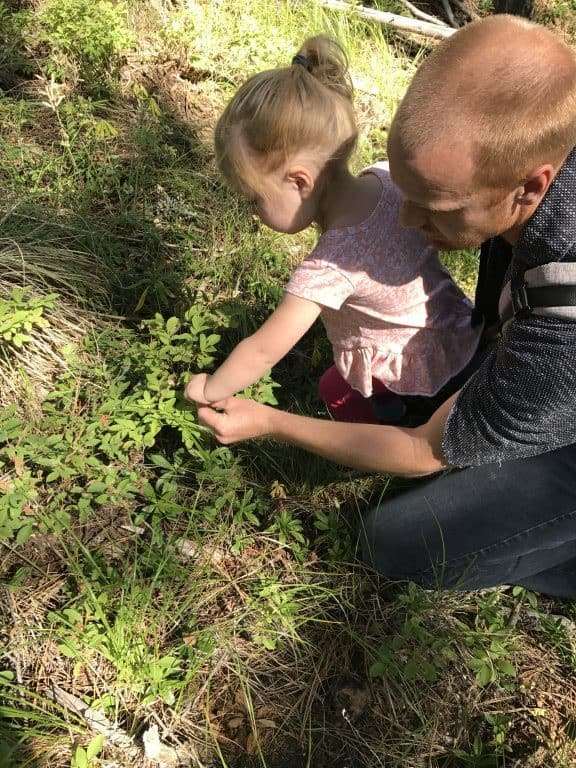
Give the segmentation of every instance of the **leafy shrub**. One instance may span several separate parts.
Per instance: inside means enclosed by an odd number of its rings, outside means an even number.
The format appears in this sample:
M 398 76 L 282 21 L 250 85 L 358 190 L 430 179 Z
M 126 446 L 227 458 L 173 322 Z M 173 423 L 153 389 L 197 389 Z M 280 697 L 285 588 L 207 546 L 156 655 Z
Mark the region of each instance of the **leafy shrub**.
M 13 288 L 8 299 L 3 299 L 0 295 L 0 345 L 20 348 L 32 339 L 31 332 L 37 328 L 44 328 L 50 323 L 44 315 L 45 309 L 53 309 L 57 298 L 55 294 L 38 297 L 31 296 L 24 288 Z
M 156 316 L 142 323 L 140 330 L 110 328 L 84 343 L 84 350 L 55 384 L 42 405 L 42 416 L 32 424 L 7 407 L 0 412 L 0 475 L 2 479 L 0 502 L 0 541 L 16 537 L 17 543 L 23 543 L 36 530 L 64 531 L 72 525 L 71 509 L 84 523 L 98 507 L 136 503 L 140 510 L 136 522 L 155 517 L 166 519 L 176 517 L 183 511 L 178 501 L 178 485 L 174 480 L 184 451 L 196 456 L 204 465 L 209 457 L 203 446 L 205 429 L 197 423 L 194 410 L 183 399 L 182 392 L 190 370 L 197 371 L 213 365 L 220 336 L 210 329 L 228 324 L 227 317 L 195 304 L 181 318 Z M 228 496 L 220 490 L 222 506 L 233 511 L 235 521 L 258 524 L 250 491 L 241 499 L 233 488 Z M 137 470 L 147 452 L 161 443 L 164 453 L 149 455 L 157 477 L 155 482 Z M 268 377 L 250 393 L 267 403 L 273 400 L 273 384 Z M 227 463 L 225 471 L 229 476 L 231 468 Z
M 122 52 L 131 46 L 132 38 L 125 22 L 125 13 L 122 4 L 115 4 L 107 0 L 48 0 L 39 16 L 40 29 L 39 34 L 40 41 L 49 46 L 52 55 L 46 65 L 47 72 L 61 78 L 65 72 L 65 60 L 71 60 L 78 68 L 79 76 L 86 82 L 89 89 L 104 90 L 109 82 L 109 77 L 118 67 Z

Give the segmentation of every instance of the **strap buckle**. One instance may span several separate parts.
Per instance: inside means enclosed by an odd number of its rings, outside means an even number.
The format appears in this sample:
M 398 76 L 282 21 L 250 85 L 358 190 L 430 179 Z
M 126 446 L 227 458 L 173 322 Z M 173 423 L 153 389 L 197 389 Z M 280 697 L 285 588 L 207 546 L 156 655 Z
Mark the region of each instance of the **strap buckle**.
M 530 304 L 526 287 L 523 281 L 519 281 L 511 285 L 511 296 L 513 311 L 515 316 L 521 314 L 521 313 L 526 314 L 530 313 L 532 308 Z

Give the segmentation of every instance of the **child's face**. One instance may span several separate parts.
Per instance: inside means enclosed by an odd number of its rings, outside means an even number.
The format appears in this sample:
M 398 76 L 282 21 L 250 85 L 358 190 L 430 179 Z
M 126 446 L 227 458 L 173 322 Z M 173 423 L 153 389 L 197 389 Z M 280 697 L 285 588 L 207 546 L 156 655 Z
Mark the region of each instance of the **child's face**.
M 319 194 L 317 182 L 317 174 L 314 169 L 297 162 L 292 162 L 265 174 L 265 194 L 254 194 L 253 199 L 256 213 L 263 223 L 275 231 L 290 234 L 294 234 L 307 228 L 316 220 L 319 207 Z

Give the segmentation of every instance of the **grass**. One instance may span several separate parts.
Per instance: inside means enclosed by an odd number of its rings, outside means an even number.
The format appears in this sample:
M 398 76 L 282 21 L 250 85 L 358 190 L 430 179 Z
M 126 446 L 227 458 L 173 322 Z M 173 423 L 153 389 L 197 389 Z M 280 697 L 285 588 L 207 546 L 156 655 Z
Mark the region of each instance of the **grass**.
M 421 591 L 413 585 L 383 585 L 355 562 L 355 536 L 363 510 L 401 485 L 386 478 L 362 476 L 282 446 L 261 443 L 229 449 L 214 446 L 180 396 L 188 373 L 211 368 L 274 308 L 292 266 L 313 242 L 312 232 L 288 239 L 260 228 L 216 177 L 210 142 L 215 117 L 237 84 L 250 72 L 290 60 L 302 37 L 323 30 L 339 36 L 350 54 L 362 127 L 357 169 L 384 156 L 387 124 L 419 60 L 381 29 L 341 15 L 324 13 L 311 2 L 188 2 L 41 0 L 32 4 L 0 3 L 2 58 L 0 106 L 0 173 L 3 191 L 0 251 L 0 665 L 0 767 L 86 768 L 144 765 L 143 745 L 157 726 L 167 765 L 177 756 L 183 765 L 290 766 L 566 767 L 575 764 L 574 606 L 551 604 L 521 590 L 494 590 L 465 596 Z M 325 336 L 315 327 L 273 375 L 252 389 L 252 396 L 304 413 L 323 415 L 312 385 L 331 358 Z M 109 738 L 102 745 L 77 702 L 97 710 L 124 734 L 123 746 Z M 445 261 L 468 293 L 474 286 L 475 255 L 458 253 Z

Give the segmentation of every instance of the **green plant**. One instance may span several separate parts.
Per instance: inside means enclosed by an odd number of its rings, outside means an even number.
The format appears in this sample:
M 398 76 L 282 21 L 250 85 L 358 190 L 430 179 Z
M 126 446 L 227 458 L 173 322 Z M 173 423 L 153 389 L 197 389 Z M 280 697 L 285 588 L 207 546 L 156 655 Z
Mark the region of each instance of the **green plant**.
M 275 515 L 274 520 L 269 529 L 270 533 L 276 534 L 280 542 L 291 546 L 293 550 L 300 555 L 304 553 L 307 542 L 303 532 L 302 522 L 298 519 L 287 509 L 282 509 L 279 513 Z
M 90 89 L 100 90 L 105 86 L 110 75 L 118 65 L 121 53 L 132 45 L 133 39 L 126 24 L 125 9 L 122 3 L 115 4 L 107 0 L 50 0 L 43 5 L 39 18 L 39 39 L 50 47 L 52 56 L 46 60 L 46 71 L 60 78 L 65 75 L 66 69 L 61 57 L 69 57 L 78 67 L 80 76 Z
M 349 531 L 344 524 L 338 508 L 333 508 L 326 511 L 317 511 L 314 515 L 314 527 L 319 533 L 317 540 L 318 545 L 325 545 L 327 548 L 328 559 L 336 562 L 340 562 L 347 559 L 351 554 L 353 548 L 350 540 Z
M 44 328 L 50 324 L 45 315 L 45 309 L 54 309 L 57 297 L 56 293 L 43 296 L 34 296 L 24 289 L 20 288 L 13 288 L 7 300 L 0 297 L 0 343 L 19 348 L 31 340 L 31 333 L 37 328 Z
M 86 747 L 78 746 L 75 749 L 71 759 L 70 768 L 92 768 L 95 764 L 95 758 L 97 758 L 103 747 L 105 740 L 104 735 L 96 735 Z
M 0 69 L 2 73 L 2 79 L 10 84 L 10 78 L 16 75 L 30 75 L 34 67 L 26 55 L 24 37 L 30 20 L 30 13 L 26 11 L 17 11 L 7 6 L 6 2 L 0 2 Z
M 265 579 L 258 585 L 251 603 L 254 611 L 258 617 L 255 622 L 254 640 L 268 650 L 274 650 L 287 639 L 296 637 L 297 619 L 300 607 L 296 598 L 300 590 L 296 588 L 287 588 L 274 579 Z

